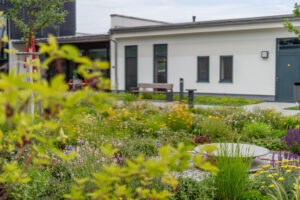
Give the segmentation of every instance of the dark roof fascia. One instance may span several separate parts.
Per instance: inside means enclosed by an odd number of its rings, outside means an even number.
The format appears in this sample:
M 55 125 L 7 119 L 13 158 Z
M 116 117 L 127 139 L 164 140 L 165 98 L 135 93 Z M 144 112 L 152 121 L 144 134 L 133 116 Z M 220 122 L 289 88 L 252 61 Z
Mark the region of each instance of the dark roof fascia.
M 174 29 L 194 28 L 203 27 L 221 26 L 226 25 L 235 25 L 250 24 L 259 23 L 278 22 L 283 21 L 286 19 L 290 19 L 288 20 L 293 21 L 300 20 L 300 17 L 295 17 L 292 15 L 279 15 L 275 16 L 258 17 L 248 18 L 243 18 L 235 19 L 221 20 L 205 21 L 186 23 L 180 23 L 164 25 L 138 26 L 140 27 L 130 27 L 116 28 L 110 29 L 110 33 L 128 33 L 135 32 L 152 31 L 156 31 Z
M 103 35 L 97 35 L 79 36 L 70 36 L 60 37 L 56 37 L 58 43 L 61 44 L 68 44 L 81 43 L 98 42 L 109 42 L 110 40 L 110 35 L 106 34 L 101 34 Z M 47 43 L 47 38 L 39 38 L 41 39 L 36 39 L 36 43 Z M 25 42 L 21 40 L 16 40 L 11 42 L 13 42 L 13 44 L 25 44 Z

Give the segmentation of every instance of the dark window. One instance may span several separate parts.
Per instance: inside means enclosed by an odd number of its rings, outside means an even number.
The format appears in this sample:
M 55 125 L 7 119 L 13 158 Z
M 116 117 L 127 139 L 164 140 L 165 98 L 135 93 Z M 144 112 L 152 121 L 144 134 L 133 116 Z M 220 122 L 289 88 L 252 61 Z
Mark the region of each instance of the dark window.
M 220 82 L 232 82 L 233 78 L 233 56 L 221 56 L 220 61 Z
M 280 50 L 295 49 L 299 49 L 300 47 L 300 40 L 297 38 L 291 38 L 287 39 L 279 39 L 278 42 L 278 49 Z
M 209 57 L 207 56 L 205 57 L 198 57 L 198 67 L 197 72 L 198 70 L 197 77 L 197 81 L 200 82 L 209 82 Z
M 156 44 L 158 45 L 154 45 L 154 83 L 167 83 L 167 44 Z
M 137 65 L 138 51 L 138 47 L 136 46 L 125 46 L 125 87 L 126 91 L 130 91 L 132 88 L 137 87 Z

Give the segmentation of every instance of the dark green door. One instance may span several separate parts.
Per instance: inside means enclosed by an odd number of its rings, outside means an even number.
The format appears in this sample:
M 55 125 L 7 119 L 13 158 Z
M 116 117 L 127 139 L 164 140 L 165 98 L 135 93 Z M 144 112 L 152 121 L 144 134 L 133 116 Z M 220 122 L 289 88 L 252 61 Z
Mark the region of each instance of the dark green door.
M 295 82 L 300 82 L 300 55 L 278 55 L 277 68 L 276 87 L 277 85 L 276 97 L 276 101 L 285 102 L 290 102 L 294 101 L 293 98 L 293 87 Z

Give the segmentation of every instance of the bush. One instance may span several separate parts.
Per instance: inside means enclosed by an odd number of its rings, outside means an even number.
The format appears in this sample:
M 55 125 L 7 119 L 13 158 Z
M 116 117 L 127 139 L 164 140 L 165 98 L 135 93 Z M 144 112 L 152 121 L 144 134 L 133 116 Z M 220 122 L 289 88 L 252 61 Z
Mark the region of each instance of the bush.
M 253 122 L 255 123 L 250 123 L 246 125 L 243 129 L 243 131 L 246 135 L 248 137 L 260 138 L 264 138 L 271 135 L 272 131 L 272 127 L 264 123 L 260 122 Z
M 215 188 L 211 187 L 209 187 L 209 183 L 208 185 L 205 180 L 199 182 L 191 178 L 180 178 L 179 181 L 175 195 L 169 199 L 174 200 L 201 200 L 205 199 L 206 200 L 214 199 L 215 192 Z
M 251 190 L 243 194 L 240 200 L 271 200 L 273 199 L 267 196 L 262 195 L 259 191 L 255 190 Z
M 224 139 L 228 140 L 229 139 L 233 139 L 233 135 L 232 131 L 224 121 L 216 117 L 211 117 L 211 118 L 204 120 L 201 124 L 201 135 L 204 136 L 209 136 L 213 139 Z
M 171 110 L 167 116 L 167 126 L 171 129 L 175 131 L 182 130 L 191 131 L 191 130 L 193 123 L 193 115 L 190 111 L 189 108 L 182 104 L 178 104 L 176 105 L 171 107 Z

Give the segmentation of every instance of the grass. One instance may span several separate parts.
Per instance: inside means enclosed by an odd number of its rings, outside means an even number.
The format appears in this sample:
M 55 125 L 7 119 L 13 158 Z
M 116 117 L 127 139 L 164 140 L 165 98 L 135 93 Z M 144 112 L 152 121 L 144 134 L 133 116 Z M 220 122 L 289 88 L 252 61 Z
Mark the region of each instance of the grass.
M 215 178 L 215 185 L 217 189 L 217 195 L 218 199 L 226 199 L 235 200 L 240 199 L 241 196 L 246 192 L 249 185 L 249 171 L 252 162 L 252 158 L 244 158 L 241 151 L 240 152 L 239 147 L 233 148 L 232 145 L 231 150 L 225 145 L 220 147 L 219 155 L 217 158 L 217 165 L 220 170 L 219 174 Z M 235 157 L 230 156 L 235 154 Z
M 295 106 L 291 107 L 285 108 L 285 110 L 300 110 L 299 107 L 300 106 Z
M 198 105 L 202 105 L 223 106 L 243 106 L 247 105 L 254 104 L 262 103 L 264 101 L 258 100 L 253 100 L 244 98 L 224 97 L 204 96 L 195 96 L 194 99 L 194 103 Z M 164 100 L 166 99 L 166 95 L 162 94 L 142 94 L 137 97 L 133 95 L 129 94 L 121 93 L 123 94 L 113 94 L 111 95 L 119 100 L 123 100 L 127 102 L 129 101 L 133 101 L 137 99 L 156 100 Z M 175 94 L 173 96 L 173 100 L 175 101 L 179 101 L 179 95 Z M 188 97 L 186 94 L 184 97 L 184 102 L 187 102 Z

